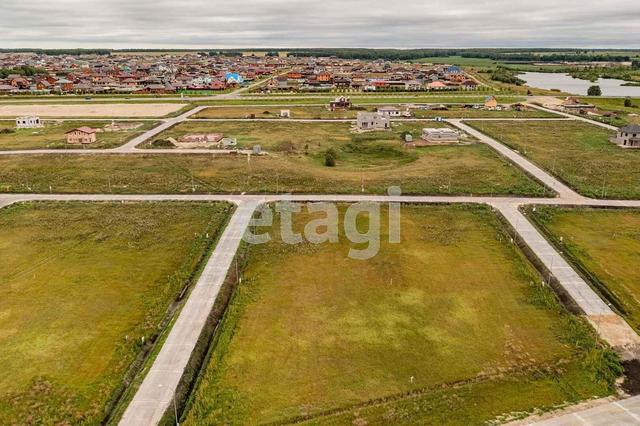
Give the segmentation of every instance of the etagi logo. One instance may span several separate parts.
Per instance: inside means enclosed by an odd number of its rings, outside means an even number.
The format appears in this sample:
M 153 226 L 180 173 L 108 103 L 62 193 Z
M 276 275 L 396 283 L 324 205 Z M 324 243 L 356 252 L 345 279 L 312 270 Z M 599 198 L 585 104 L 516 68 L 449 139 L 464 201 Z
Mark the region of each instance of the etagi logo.
M 275 204 L 275 211 L 280 215 L 280 235 L 283 242 L 287 244 L 300 244 L 306 241 L 315 244 L 321 244 L 326 242 L 339 243 L 339 228 L 340 224 L 338 207 L 336 203 L 322 202 L 312 202 L 306 203 L 307 212 L 321 217 L 307 222 L 302 233 L 293 231 L 293 214 L 302 212 L 304 204 L 287 201 L 280 201 Z M 381 240 L 381 204 L 367 201 L 351 203 L 346 210 L 343 218 L 344 234 L 349 241 L 357 245 L 367 245 L 363 249 L 351 247 L 348 254 L 349 258 L 360 260 L 367 260 L 373 258 L 379 253 Z M 274 218 L 273 211 L 267 204 L 258 208 L 242 240 L 249 244 L 263 244 L 272 240 L 269 231 L 258 235 L 253 231 L 257 227 L 272 227 Z M 388 202 L 388 234 L 389 244 L 400 244 L 400 216 L 401 204 L 397 202 Z M 389 196 L 398 196 L 402 193 L 399 187 L 391 187 L 388 191 Z M 362 222 L 365 216 L 368 220 L 368 226 L 363 231 Z M 360 219 L 361 226 L 357 227 Z

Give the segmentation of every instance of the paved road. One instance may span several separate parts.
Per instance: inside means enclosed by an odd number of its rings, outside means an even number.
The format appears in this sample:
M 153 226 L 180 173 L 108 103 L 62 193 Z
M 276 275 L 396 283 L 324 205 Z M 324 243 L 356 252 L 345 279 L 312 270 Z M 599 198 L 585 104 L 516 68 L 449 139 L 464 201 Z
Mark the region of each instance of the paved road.
M 434 203 L 482 203 L 491 205 L 501 212 L 522 239 L 553 274 L 560 284 L 580 308 L 604 340 L 610 343 L 625 359 L 637 356 L 640 339 L 624 320 L 615 314 L 580 277 L 518 210 L 519 206 L 527 204 L 585 205 L 640 207 L 640 200 L 591 200 L 583 197 L 534 199 L 529 198 L 418 196 L 310 195 L 177 195 L 121 195 L 99 194 L 80 195 L 44 194 L 2 194 L 0 198 L 0 207 L 16 202 L 33 200 L 70 201 L 102 201 L 113 200 L 166 201 L 171 200 L 190 201 L 227 201 L 240 204 L 181 313 L 158 357 L 126 412 L 121 425 L 151 425 L 156 423 L 171 403 L 174 392 L 208 314 L 212 307 L 243 233 L 256 206 L 261 203 L 282 200 L 352 202 L 362 201 L 379 202 Z
M 516 231 L 518 235 L 559 283 L 568 295 L 584 314 L 603 340 L 607 342 L 626 360 L 640 359 L 640 337 L 629 325 L 624 319 L 615 313 L 574 270 L 557 251 L 523 214 L 519 209 L 520 205 L 502 201 L 493 204 Z
M 123 200 L 158 201 L 173 200 L 192 201 L 230 201 L 239 205 L 203 273 L 186 303 L 150 371 L 126 412 L 121 425 L 144 425 L 155 424 L 170 405 L 175 389 L 217 295 L 254 208 L 261 203 L 281 200 L 353 202 L 358 201 L 424 203 L 482 203 L 491 205 L 500 211 L 523 241 L 553 274 L 559 283 L 584 313 L 603 339 L 614 347 L 626 358 L 637 357 L 640 338 L 620 317 L 616 315 L 580 277 L 520 212 L 517 207 L 528 204 L 585 205 L 628 207 L 640 207 L 640 200 L 594 200 L 583 197 L 508 147 L 466 125 L 460 120 L 447 120 L 453 125 L 467 132 L 489 146 L 555 191 L 559 197 L 539 199 L 533 198 L 499 197 L 395 196 L 337 195 L 178 195 L 122 195 L 100 194 L 79 195 L 37 194 L 0 194 L 0 208 L 15 202 L 34 200 L 68 201 L 72 200 L 91 201 Z M 136 145 L 198 112 L 197 108 L 164 123 L 158 128 L 115 150 L 82 150 L 75 153 L 133 153 L 150 153 L 158 151 L 177 153 L 193 153 L 195 150 L 135 150 Z M 618 411 L 606 415 L 608 420 L 614 422 L 620 419 Z M 48 150 L 37 154 L 61 153 L 70 151 Z M 632 409 L 640 412 L 637 404 Z M 568 116 L 573 120 L 580 117 Z M 219 151 L 205 151 L 214 154 Z
M 505 145 L 486 135 L 466 125 L 460 119 L 451 119 L 446 121 L 473 136 L 482 142 L 488 145 L 503 156 L 540 181 L 548 187 L 559 194 L 559 196 L 567 200 L 578 200 L 582 197 L 570 188 L 525 158 L 520 154 Z
M 173 397 L 193 350 L 209 316 L 220 289 L 234 258 L 246 228 L 257 205 L 255 201 L 241 202 L 220 239 L 215 249 L 171 330 L 156 359 L 119 423 L 122 426 L 145 425 L 154 425 L 158 423 L 167 409 L 172 405 Z
M 133 139 L 121 146 L 112 150 L 115 152 L 131 152 L 135 150 L 135 147 L 179 123 L 196 114 L 207 107 L 201 106 L 192 109 L 174 118 L 168 119 L 158 126 Z
M 551 109 L 536 104 L 530 103 L 526 105 L 528 105 L 539 110 L 545 111 L 556 114 L 575 120 L 584 122 L 610 130 L 617 131 L 618 129 L 617 127 L 583 117 Z
M 612 402 L 588 409 L 537 422 L 521 422 L 520 424 L 543 426 L 612 426 L 635 425 L 640 425 L 640 396 Z
M 250 154 L 252 150 L 197 149 L 143 149 L 137 148 L 143 143 L 176 125 L 187 121 L 198 122 L 218 122 L 231 121 L 240 122 L 244 121 L 283 122 L 299 122 L 303 123 L 320 122 L 343 122 L 352 123 L 356 119 L 297 119 L 293 118 L 255 119 L 189 119 L 209 106 L 199 106 L 173 118 L 153 121 L 161 121 L 159 125 L 134 138 L 126 143 L 116 148 L 98 149 L 89 148 L 67 149 L 36 149 L 14 150 L 0 150 L 0 156 L 19 155 L 94 155 L 123 154 L 213 154 L 223 155 L 234 153 L 246 155 Z M 436 119 L 428 118 L 394 118 L 393 121 L 421 122 L 432 122 Z M 565 121 L 569 118 L 559 118 L 513 119 L 507 118 L 498 120 L 515 121 L 546 120 Z M 466 121 L 492 121 L 492 118 L 474 118 Z M 462 120 L 446 120 L 462 129 L 460 125 Z M 503 145 L 495 141 L 489 143 L 495 148 Z M 489 138 L 483 135 L 485 144 Z

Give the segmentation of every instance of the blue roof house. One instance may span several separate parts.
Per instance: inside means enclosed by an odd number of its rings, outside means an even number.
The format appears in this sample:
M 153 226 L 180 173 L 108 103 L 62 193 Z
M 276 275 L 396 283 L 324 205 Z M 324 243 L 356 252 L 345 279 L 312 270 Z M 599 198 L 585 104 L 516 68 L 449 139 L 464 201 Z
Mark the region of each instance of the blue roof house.
M 241 84 L 244 82 L 244 78 L 237 73 L 227 72 L 225 76 L 225 78 L 228 84 Z

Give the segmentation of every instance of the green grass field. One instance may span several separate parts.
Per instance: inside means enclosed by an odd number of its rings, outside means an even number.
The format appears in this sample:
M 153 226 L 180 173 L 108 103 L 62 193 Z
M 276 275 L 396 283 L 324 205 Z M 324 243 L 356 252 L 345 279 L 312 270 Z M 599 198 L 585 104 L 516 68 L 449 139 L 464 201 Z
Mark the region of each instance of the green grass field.
M 640 258 L 640 210 L 566 209 L 547 207 L 538 207 L 531 215 L 549 237 L 589 279 L 597 287 L 618 307 L 633 327 L 640 332 L 640 270 L 637 265 Z
M 592 104 L 604 111 L 611 111 L 617 113 L 617 117 L 613 118 L 605 117 L 593 117 L 593 118 L 615 126 L 621 127 L 630 124 L 640 124 L 640 98 L 632 98 L 632 107 L 627 107 L 624 105 L 625 99 L 621 98 L 609 98 L 587 97 L 585 98 L 580 98 L 586 103 Z
M 386 208 L 382 210 L 380 254 L 367 261 L 348 259 L 347 252 L 353 247 L 341 232 L 339 243 L 287 245 L 280 240 L 277 219 L 268 244 L 249 247 L 243 278 L 226 316 L 185 418 L 186 425 L 284 423 L 305 420 L 310 424 L 483 424 L 502 415 L 552 407 L 610 393 L 619 365 L 614 355 L 597 346 L 593 332 L 582 320 L 567 313 L 516 248 L 489 208 L 478 206 L 405 206 L 401 213 L 402 244 L 388 244 Z M 295 215 L 295 229 L 300 232 L 309 220 L 324 217 L 305 212 Z M 362 216 L 357 226 L 362 232 L 369 226 Z
M 95 148 L 113 148 L 121 145 L 150 129 L 156 126 L 159 122 L 147 121 L 143 122 L 142 126 L 136 129 L 113 132 L 97 132 L 97 142 L 84 146 L 67 144 L 65 132 L 83 126 L 91 127 L 95 129 L 104 129 L 104 126 L 112 123 L 105 121 L 65 121 L 61 122 L 51 121 L 45 121 L 45 127 L 38 129 L 15 129 L 15 122 L 5 121 L 0 121 L 0 150 L 41 149 L 72 149 Z M 2 129 L 9 129 L 14 131 L 9 133 L 2 132 Z M 116 121 L 121 124 L 127 121 Z
M 422 93 L 412 94 L 408 93 L 400 94 L 387 93 L 361 94 L 347 94 L 355 105 L 379 104 L 378 105 L 405 103 L 467 103 L 484 102 L 485 97 L 493 93 L 489 91 L 485 93 L 456 93 L 446 94 L 438 93 L 426 94 Z M 215 99 L 192 102 L 197 105 L 213 105 L 228 106 L 241 105 L 254 106 L 258 104 L 263 105 L 302 105 L 327 104 L 340 94 L 327 95 L 299 94 L 279 94 L 275 95 L 253 95 L 249 98 L 241 99 Z M 500 103 L 512 103 L 525 101 L 526 97 L 521 94 L 517 95 L 500 94 L 496 97 Z
M 285 108 L 291 112 L 291 118 L 296 119 L 355 119 L 358 111 L 354 109 L 343 111 L 330 111 L 326 106 L 302 106 L 274 108 L 255 106 L 238 106 L 236 107 L 218 107 L 205 109 L 194 116 L 193 118 L 214 118 L 218 119 L 231 118 L 237 119 L 244 118 L 258 118 L 269 119 L 280 118 L 280 111 Z M 368 110 L 375 111 L 375 107 L 363 108 L 363 110 Z
M 293 154 L 302 153 L 309 155 L 324 153 L 328 148 L 340 149 L 349 144 L 372 145 L 388 150 L 395 150 L 404 157 L 409 156 L 408 152 L 403 146 L 402 134 L 409 131 L 415 139 L 419 138 L 424 127 L 446 127 L 446 123 L 438 122 L 393 122 L 391 130 L 362 133 L 353 132 L 354 124 L 346 122 L 318 122 L 314 123 L 285 121 L 281 122 L 237 121 L 203 122 L 190 121 L 179 124 L 165 131 L 140 146 L 144 148 L 153 148 L 153 141 L 170 138 L 179 139 L 188 134 L 211 133 L 222 133 L 226 137 L 232 137 L 237 139 L 238 147 L 250 149 L 256 144 L 271 153 L 276 152 Z M 388 161 L 394 161 L 391 156 Z
M 359 110 L 376 111 L 377 107 L 362 107 L 345 111 L 331 111 L 322 106 L 309 106 L 307 107 L 285 107 L 281 108 L 255 107 L 219 107 L 207 109 L 197 114 L 194 118 L 212 118 L 219 119 L 232 118 L 237 119 L 246 118 L 269 119 L 280 118 L 280 109 L 290 109 L 292 119 L 355 119 Z M 554 118 L 558 115 L 538 110 L 516 111 L 490 111 L 465 108 L 451 105 L 447 111 L 411 109 L 412 116 L 416 118 L 433 118 L 437 117 L 460 118 Z M 402 106 L 398 107 L 403 110 Z
M 0 361 L 3 373 L 0 377 L 0 424 L 100 424 L 112 399 L 122 385 L 125 374 L 132 363 L 160 330 L 160 324 L 172 304 L 197 268 L 207 249 L 222 227 L 231 208 L 227 204 L 183 203 L 33 203 L 10 206 L 0 210 L 0 290 Z
M 400 186 L 405 194 L 451 194 L 544 196 L 548 191 L 485 145 L 447 146 L 422 148 L 411 151 L 398 146 L 399 142 L 369 142 L 356 144 L 346 144 L 339 150 L 336 167 L 324 167 L 324 154 L 298 152 L 277 154 L 261 157 L 252 157 L 250 162 L 243 156 L 140 154 L 136 155 L 76 156 L 61 155 L 0 157 L 0 192 L 114 193 L 273 193 L 277 192 L 306 193 L 355 193 L 384 194 L 391 185 Z
M 468 124 L 513 148 L 562 180 L 583 195 L 598 198 L 611 198 L 634 199 L 640 198 L 640 150 L 624 150 L 608 140 L 615 133 L 591 124 L 574 121 L 550 122 L 539 121 L 527 122 L 469 122 Z

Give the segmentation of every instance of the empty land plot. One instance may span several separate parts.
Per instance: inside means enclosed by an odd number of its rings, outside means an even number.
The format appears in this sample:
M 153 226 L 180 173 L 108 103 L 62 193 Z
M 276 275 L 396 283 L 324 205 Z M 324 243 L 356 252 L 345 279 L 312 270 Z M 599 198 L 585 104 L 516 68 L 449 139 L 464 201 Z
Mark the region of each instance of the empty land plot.
M 194 118 L 211 118 L 215 119 L 234 118 L 238 119 L 243 118 L 269 119 L 280 118 L 280 110 L 285 109 L 289 110 L 293 119 L 355 119 L 359 111 L 376 111 L 377 107 L 372 106 L 355 108 L 344 111 L 332 111 L 324 106 L 310 106 L 306 107 L 284 107 L 280 108 L 260 107 L 221 107 L 209 108 L 198 113 Z M 465 108 L 457 106 L 451 106 L 448 110 L 444 111 L 417 109 L 410 109 L 412 116 L 416 118 L 433 118 L 437 117 L 458 118 L 558 118 L 558 115 L 539 110 L 511 111 L 491 111 L 479 109 Z M 403 112 L 407 107 L 399 104 L 397 107 Z
M 461 94 L 434 94 L 430 95 L 408 94 L 386 94 L 380 93 L 368 95 L 359 94 L 349 97 L 355 105 L 374 104 L 384 105 L 388 104 L 409 103 L 483 103 L 487 95 Z M 197 105 L 245 105 L 249 106 L 258 104 L 265 105 L 308 105 L 321 104 L 326 105 L 337 97 L 345 94 L 336 94 L 332 96 L 316 96 L 312 94 L 305 93 L 297 94 L 276 94 L 269 95 L 254 95 L 254 94 L 236 99 L 218 99 L 193 101 Z M 527 97 L 521 96 L 497 96 L 499 103 L 512 103 L 525 101 Z
M 355 123 L 343 122 L 262 122 L 252 121 L 248 122 L 234 121 L 206 122 L 189 121 L 178 124 L 155 137 L 150 141 L 146 142 L 142 147 L 149 148 L 153 147 L 155 141 L 170 138 L 179 139 L 184 136 L 192 134 L 220 133 L 227 137 L 236 138 L 240 148 L 250 148 L 254 145 L 259 145 L 270 152 L 277 152 L 311 154 L 322 152 L 329 148 L 339 149 L 347 144 L 356 143 L 381 143 L 405 152 L 403 134 L 410 133 L 416 139 L 420 139 L 423 127 L 446 127 L 446 123 L 436 122 L 394 122 L 389 131 L 377 131 L 362 133 L 354 132 Z
M 638 265 L 640 258 L 640 210 L 611 210 L 582 208 L 568 209 L 545 207 L 537 207 L 531 215 L 554 243 L 603 294 L 617 307 L 636 330 L 640 330 L 640 269 Z
M 599 198 L 603 197 L 610 198 L 635 199 L 640 198 L 640 150 L 622 149 L 608 140 L 615 133 L 588 123 L 573 121 L 546 122 L 541 121 L 517 122 L 498 121 L 494 122 L 471 122 L 467 124 L 506 144 L 556 176 L 583 195 Z
M 490 209 L 479 206 L 403 206 L 401 216 L 402 244 L 389 244 L 386 233 L 388 218 L 383 208 L 380 253 L 367 261 L 349 259 L 347 253 L 352 246 L 342 234 L 338 243 L 288 245 L 281 241 L 277 218 L 274 228 L 260 228 L 256 232 L 269 231 L 273 240 L 265 245 L 249 247 L 242 281 L 227 312 L 185 419 L 185 424 L 235 424 L 286 423 L 306 419 L 312 424 L 482 424 L 501 415 L 549 407 L 609 393 L 620 367 L 614 355 L 596 345 L 593 331 L 580 319 L 568 314 L 515 247 Z M 325 216 L 305 212 L 293 215 L 296 233 L 312 220 Z M 364 216 L 358 229 L 368 228 Z
M 433 118 L 437 117 L 452 118 L 536 118 L 561 118 L 559 115 L 535 109 L 527 109 L 522 111 L 512 110 L 505 110 L 497 111 L 460 107 L 462 106 L 448 106 L 448 110 L 435 110 L 415 109 L 411 111 L 415 118 Z
M 95 148 L 112 148 L 117 147 L 138 136 L 156 126 L 159 122 L 136 122 L 141 126 L 134 128 L 130 128 L 114 131 L 105 131 L 106 126 L 110 126 L 111 122 L 99 121 L 44 121 L 44 127 L 32 129 L 15 129 L 14 123 L 0 120 L 0 150 L 47 149 L 72 149 Z M 66 140 L 66 132 L 79 127 L 89 127 L 99 130 L 96 136 L 96 142 L 85 146 L 72 144 L 68 144 Z M 118 121 L 117 124 L 132 125 L 137 123 L 122 121 Z
M 133 118 L 156 117 L 162 117 L 178 111 L 188 105 L 176 103 L 134 103 L 136 104 L 122 103 L 118 104 L 110 103 L 62 104 L 58 105 L 42 104 L 35 103 L 27 105 L 19 105 L 15 104 L 9 105 L 0 104 L 0 117 L 32 116 L 64 118 L 69 117 L 75 118 L 88 117 L 98 118 L 103 117 L 124 117 Z
M 245 107 L 240 106 L 236 107 L 216 107 L 208 108 L 196 114 L 193 118 L 198 118 L 223 119 L 228 118 L 241 119 L 250 118 L 263 119 L 286 118 L 280 116 L 280 110 L 289 110 L 291 114 L 291 119 L 355 119 L 357 114 L 358 110 L 352 109 L 344 111 L 331 111 L 325 106 L 301 106 L 289 107 L 247 106 Z M 363 107 L 362 112 L 368 109 Z M 375 108 L 369 108 L 370 110 L 375 111 Z
M 235 156 L 146 154 L 69 156 L 65 155 L 40 155 L 0 157 L 0 191 L 4 192 L 115 193 L 273 193 L 279 192 L 302 193 L 353 193 L 384 194 L 389 186 L 400 186 L 405 194 L 454 194 L 543 196 L 548 191 L 485 145 L 451 146 L 432 147 L 409 151 L 394 144 L 361 144 L 338 150 L 337 167 L 324 167 L 324 154 L 285 153 L 250 158 Z
M 223 225 L 231 207 L 227 204 L 183 203 L 35 203 L 10 206 L 0 210 L 0 291 L 0 362 L 4 368 L 0 380 L 0 424 L 99 424 L 106 414 L 107 406 L 123 384 L 125 374 L 134 360 L 157 334 L 170 306 L 196 271 L 208 248 Z
M 630 124 L 640 124 L 640 98 L 630 98 L 631 106 L 625 106 L 626 99 L 620 98 L 599 98 L 592 97 L 588 98 L 582 98 L 581 100 L 586 103 L 595 105 L 599 110 L 616 112 L 616 117 L 597 117 L 591 116 L 589 117 L 609 124 L 621 127 Z

